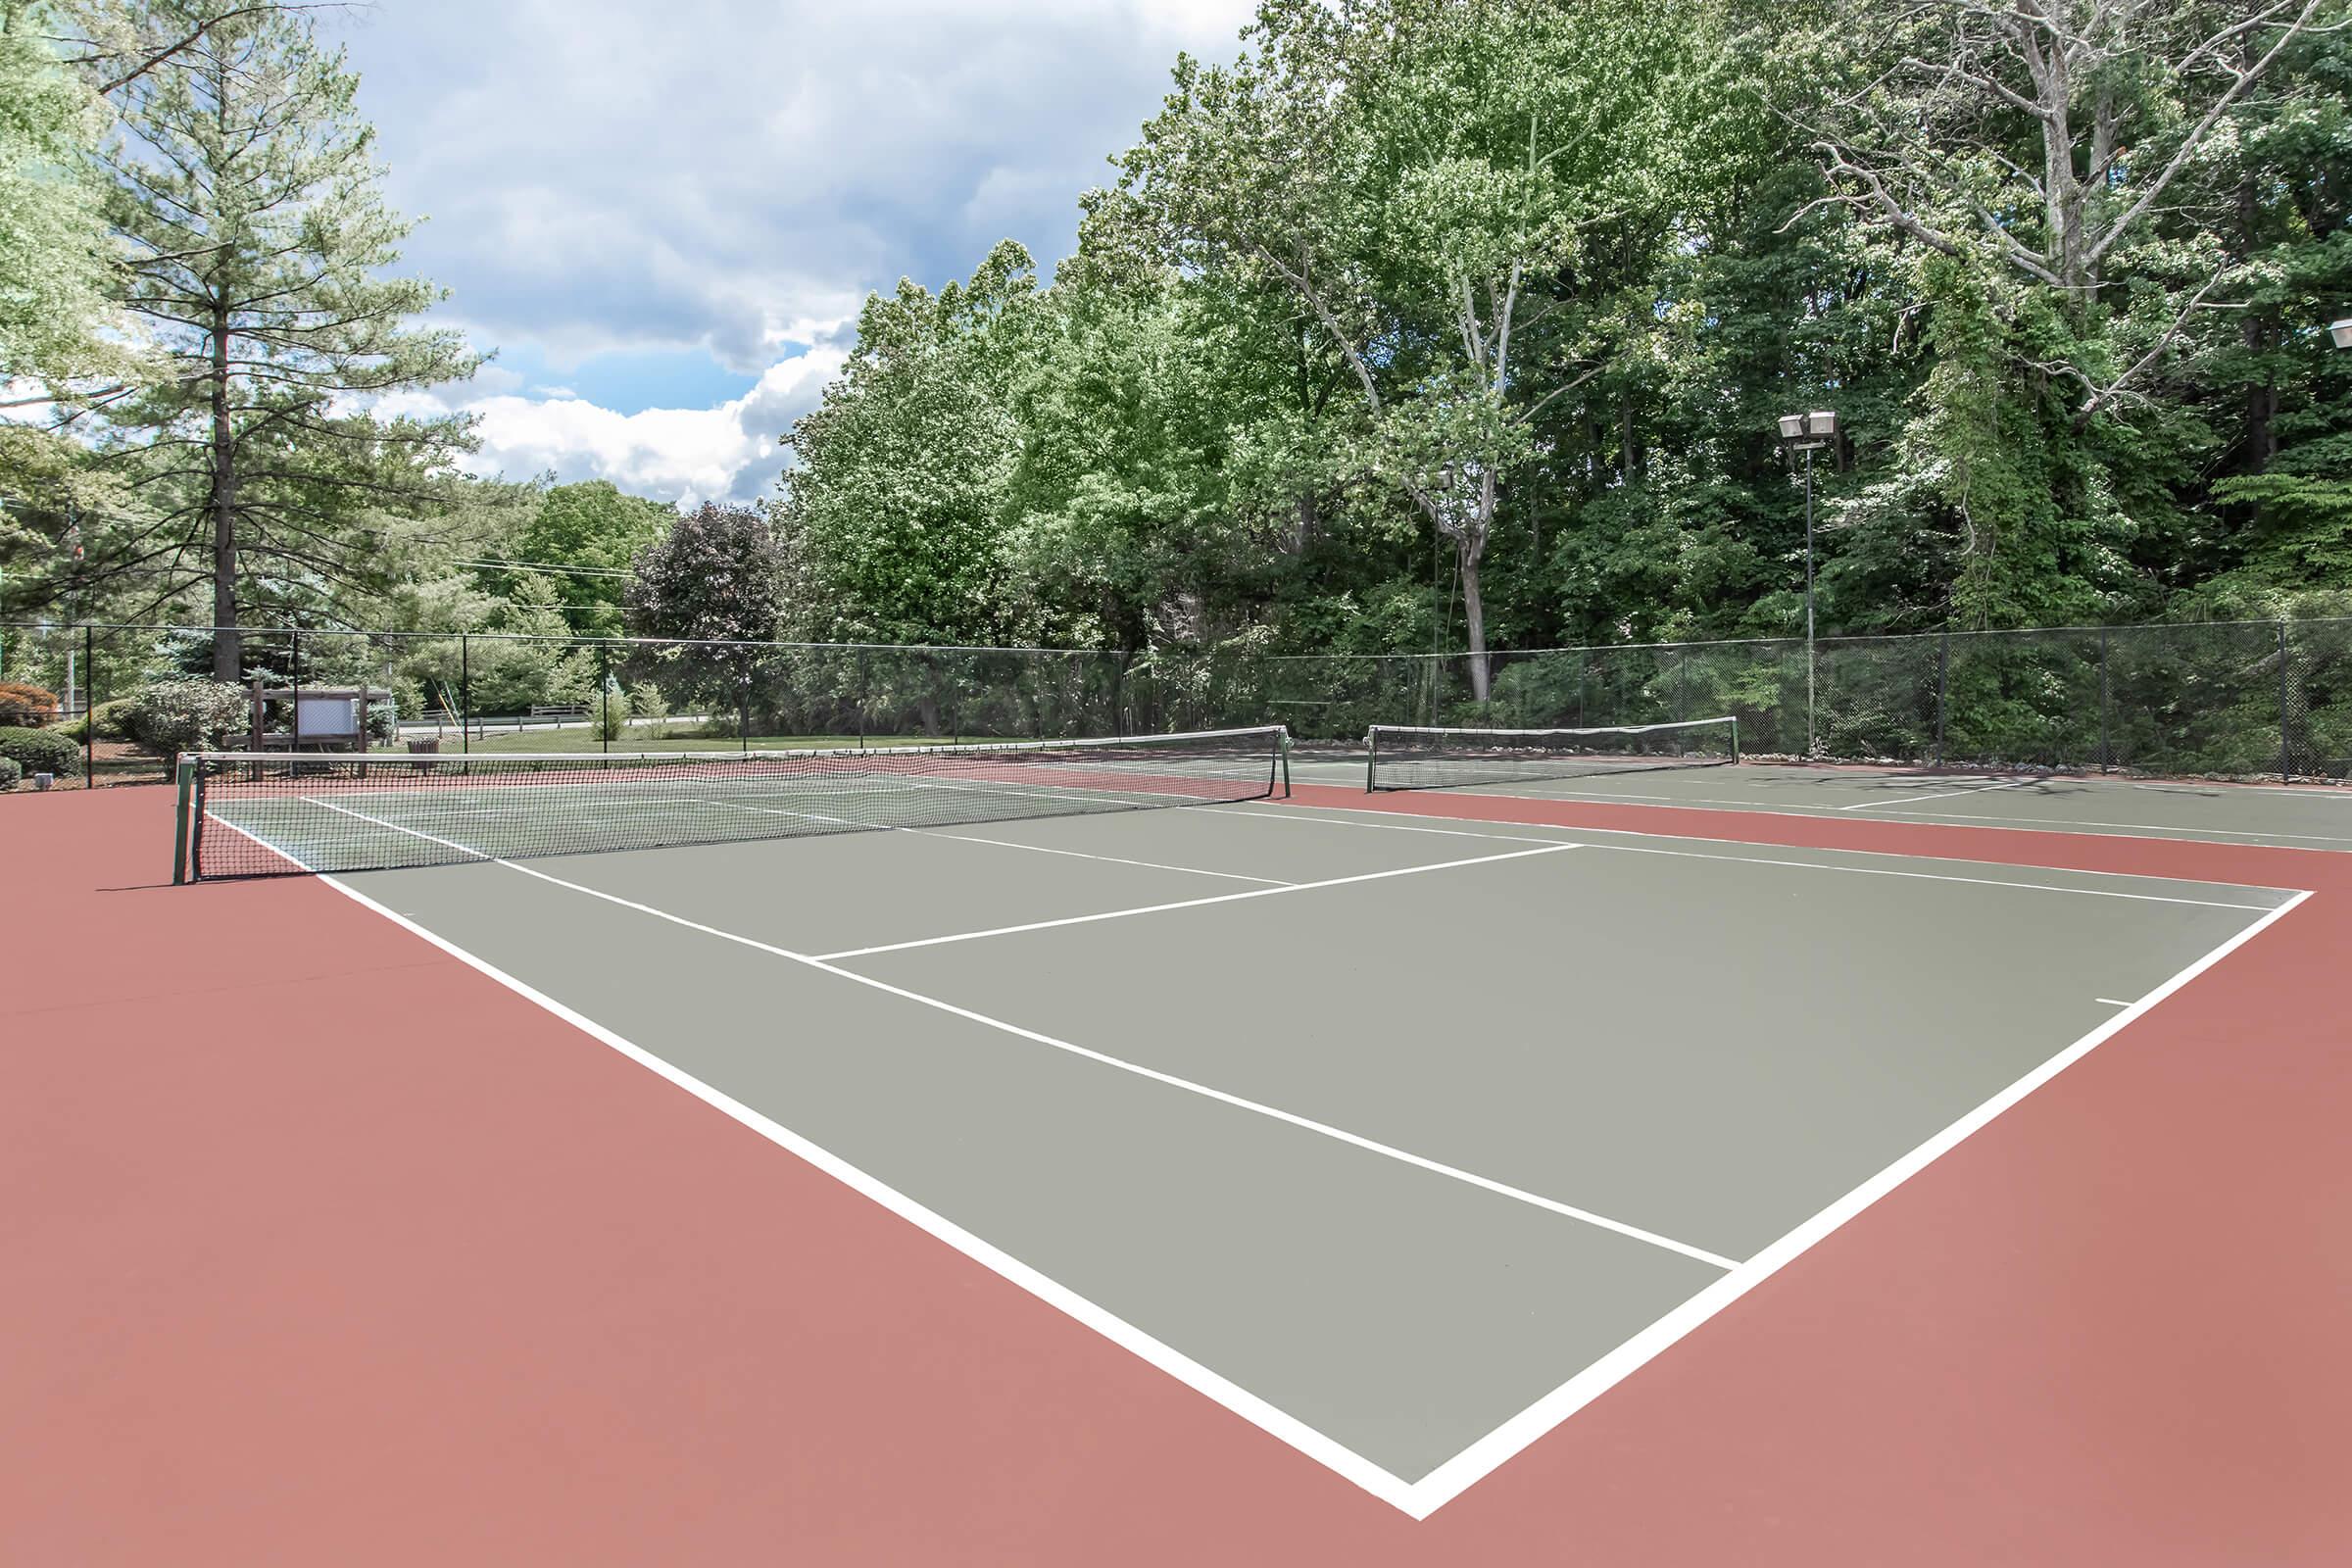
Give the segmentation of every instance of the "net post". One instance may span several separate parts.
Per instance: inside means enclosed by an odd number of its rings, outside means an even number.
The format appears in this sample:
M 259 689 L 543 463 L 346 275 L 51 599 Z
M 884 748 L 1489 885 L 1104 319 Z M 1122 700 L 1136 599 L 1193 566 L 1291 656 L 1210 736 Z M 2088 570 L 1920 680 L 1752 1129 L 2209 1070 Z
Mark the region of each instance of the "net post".
M 2292 751 L 2290 737 L 2289 701 L 2288 623 L 2282 618 L 2277 626 L 2280 745 L 2280 777 L 2282 785 L 2292 785 Z
M 1377 774 L 1377 726 L 1369 726 L 1366 731 L 1365 742 L 1367 756 L 1366 768 L 1365 793 L 1374 793 Z
M 1731 760 L 1736 766 L 1740 760 L 1740 755 L 1739 733 L 1739 720 L 1737 714 L 1729 715 L 1731 730 Z
M 2099 686 L 2100 768 L 2103 774 L 2111 771 L 2110 700 L 2109 633 L 2103 625 L 2098 632 Z
M 1950 631 L 1948 625 L 1941 632 L 1938 645 L 1936 687 L 1935 760 L 1937 767 L 1944 765 L 1946 754 L 1946 728 L 1948 712 L 1948 672 L 1950 642 Z
M 1278 733 L 1276 745 L 1276 760 L 1280 771 L 1281 791 L 1282 798 L 1289 799 L 1292 795 L 1290 764 L 1290 756 L 1293 742 L 1286 725 Z
M 179 753 L 176 760 L 176 792 L 175 840 L 172 881 L 174 885 L 185 885 L 189 874 L 190 825 L 194 802 L 195 763 L 186 753 Z

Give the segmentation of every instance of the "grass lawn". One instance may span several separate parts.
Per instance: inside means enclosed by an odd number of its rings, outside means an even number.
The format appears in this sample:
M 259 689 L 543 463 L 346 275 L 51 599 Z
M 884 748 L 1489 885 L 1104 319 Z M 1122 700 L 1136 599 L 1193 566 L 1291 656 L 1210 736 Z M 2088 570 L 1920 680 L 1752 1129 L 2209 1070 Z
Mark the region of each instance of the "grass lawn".
M 510 732 L 472 738 L 468 751 L 481 754 L 525 753 L 679 752 L 732 753 L 743 750 L 765 751 L 858 747 L 860 743 L 858 736 L 753 736 L 747 743 L 731 737 L 684 736 L 656 737 L 634 730 L 606 746 L 591 728 L 571 728 Z M 950 737 L 868 737 L 862 742 L 867 748 L 948 744 Z M 441 756 L 460 752 L 459 736 L 452 732 L 442 737 Z M 378 747 L 377 751 L 400 752 L 406 747 Z M 963 737 L 966 742 L 985 737 Z

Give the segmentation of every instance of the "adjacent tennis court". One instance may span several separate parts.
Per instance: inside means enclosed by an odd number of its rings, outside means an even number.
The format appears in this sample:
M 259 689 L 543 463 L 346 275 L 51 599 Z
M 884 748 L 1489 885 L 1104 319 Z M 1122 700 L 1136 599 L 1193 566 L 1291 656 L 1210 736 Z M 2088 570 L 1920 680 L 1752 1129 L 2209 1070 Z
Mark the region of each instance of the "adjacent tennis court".
M 1340 787 L 1452 791 L 1479 795 L 1831 816 L 1858 813 L 1893 821 L 2027 829 L 2352 852 L 2352 788 L 2026 770 L 2006 772 L 1910 767 L 1740 762 L 1735 724 L 1716 719 L 1670 724 L 1536 731 L 1476 731 L 1379 726 L 1367 754 L 1322 752 L 1294 760 L 1298 780 Z

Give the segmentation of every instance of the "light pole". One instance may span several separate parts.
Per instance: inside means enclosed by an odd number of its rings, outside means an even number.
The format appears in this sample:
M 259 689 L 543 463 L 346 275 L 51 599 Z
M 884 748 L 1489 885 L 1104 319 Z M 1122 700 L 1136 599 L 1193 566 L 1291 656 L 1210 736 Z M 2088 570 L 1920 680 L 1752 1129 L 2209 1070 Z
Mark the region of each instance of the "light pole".
M 1815 722 L 1815 594 L 1812 454 L 1838 438 L 1838 416 L 1831 410 L 1781 416 L 1778 420 L 1780 440 L 1787 450 L 1805 454 L 1805 627 L 1807 665 L 1807 758 L 1813 757 L 1816 747 Z

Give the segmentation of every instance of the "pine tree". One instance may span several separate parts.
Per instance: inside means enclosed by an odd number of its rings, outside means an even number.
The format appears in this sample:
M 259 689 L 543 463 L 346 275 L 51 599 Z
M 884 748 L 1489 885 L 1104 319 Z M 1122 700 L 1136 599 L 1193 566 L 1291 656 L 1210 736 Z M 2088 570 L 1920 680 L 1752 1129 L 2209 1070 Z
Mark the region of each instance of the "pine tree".
M 109 153 L 112 217 L 130 253 L 130 308 L 148 322 L 172 365 L 172 377 L 107 410 L 106 458 L 133 472 L 152 510 L 102 532 L 89 568 L 93 579 L 143 578 L 155 609 L 209 581 L 214 624 L 232 629 L 258 605 L 349 621 L 348 598 L 375 587 L 381 517 L 425 509 L 452 457 L 469 443 L 469 421 L 456 416 L 385 416 L 376 405 L 384 395 L 467 377 L 481 361 L 454 331 L 411 328 L 405 322 L 445 295 L 423 279 L 381 277 L 413 224 L 382 201 L 372 129 L 356 112 L 358 78 L 318 39 L 308 15 L 265 10 L 216 23 L 190 47 L 123 91 L 122 132 Z M 191 0 L 154 0 L 157 24 L 194 24 L 212 9 Z M 241 675 L 238 637 L 216 639 L 215 674 L 229 680 Z

